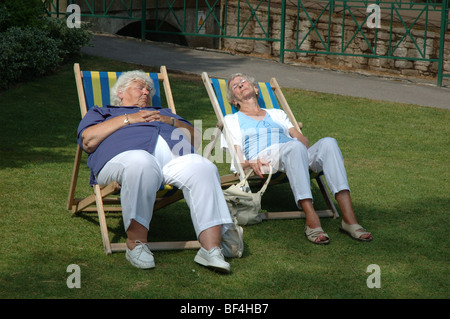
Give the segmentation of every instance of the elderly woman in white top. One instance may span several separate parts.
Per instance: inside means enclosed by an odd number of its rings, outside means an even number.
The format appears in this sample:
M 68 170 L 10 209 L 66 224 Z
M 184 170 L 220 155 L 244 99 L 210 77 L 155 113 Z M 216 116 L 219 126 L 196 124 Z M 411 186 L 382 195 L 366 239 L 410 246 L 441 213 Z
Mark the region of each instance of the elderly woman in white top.
M 195 231 L 202 246 L 194 260 L 201 265 L 225 272 L 229 272 L 230 268 L 221 251 L 223 234 L 234 225 L 222 193 L 219 174 L 215 165 L 195 152 L 193 146 L 194 128 L 190 123 L 168 109 L 157 106 L 149 106 L 154 89 L 152 80 L 143 71 L 132 71 L 121 74 L 111 91 L 111 106 L 91 108 L 80 123 L 78 130 L 78 144 L 89 154 L 88 165 L 91 169 L 91 179 L 103 186 L 115 180 L 121 185 L 122 212 L 127 238 L 126 258 L 136 267 L 146 269 L 155 267 L 153 255 L 147 245 L 147 237 L 157 191 L 162 183 L 173 185 L 182 190 L 191 212 L 191 216 Z M 185 129 L 183 133 L 179 128 Z
M 275 109 L 262 109 L 258 103 L 259 90 L 253 78 L 239 73 L 231 76 L 228 80 L 227 96 L 229 101 L 238 108 L 239 112 L 225 116 L 225 122 L 229 131 L 229 135 L 244 169 L 252 168 L 256 174 L 262 177 L 269 165 L 278 170 L 285 171 L 297 204 L 304 212 L 306 216 L 305 234 L 309 241 L 318 244 L 329 244 L 329 237 L 323 230 L 318 216 L 313 206 L 310 185 L 309 168 L 316 172 L 323 171 L 328 184 L 341 209 L 343 217 L 340 229 L 355 239 L 362 241 L 368 241 L 373 240 L 371 234 L 358 224 L 352 205 L 343 157 L 335 139 L 327 137 L 310 146 L 308 139 L 292 125 L 284 111 Z

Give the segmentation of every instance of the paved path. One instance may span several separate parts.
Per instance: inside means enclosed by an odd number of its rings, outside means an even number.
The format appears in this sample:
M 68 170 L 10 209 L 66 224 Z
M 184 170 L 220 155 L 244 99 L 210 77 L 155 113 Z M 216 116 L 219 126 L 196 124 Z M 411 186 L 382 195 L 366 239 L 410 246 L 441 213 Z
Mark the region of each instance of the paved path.
M 415 104 L 422 106 L 426 106 L 450 109 L 450 86 L 439 87 L 435 85 L 436 81 L 412 81 L 374 76 L 350 72 L 335 71 L 324 69 L 288 64 L 284 64 L 271 60 L 231 54 L 214 50 L 201 50 L 172 45 L 121 37 L 100 35 L 95 35 L 92 40 L 90 45 L 83 48 L 82 52 L 91 55 L 100 56 L 126 62 L 152 66 L 166 65 L 168 70 L 197 74 L 206 71 L 210 76 L 225 77 L 236 72 L 246 73 L 253 76 L 258 80 L 267 80 L 271 77 L 276 77 L 280 86 L 329 93 L 397 102 Z

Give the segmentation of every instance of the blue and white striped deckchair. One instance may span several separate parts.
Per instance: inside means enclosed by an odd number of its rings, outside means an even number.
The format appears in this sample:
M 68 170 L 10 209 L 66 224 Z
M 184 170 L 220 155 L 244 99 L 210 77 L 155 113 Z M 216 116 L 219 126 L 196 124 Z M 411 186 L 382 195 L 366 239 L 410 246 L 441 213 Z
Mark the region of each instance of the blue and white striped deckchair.
M 67 204 L 67 209 L 74 213 L 82 212 L 97 211 L 99 218 L 100 227 L 104 249 L 106 254 L 110 254 L 117 251 L 125 251 L 126 247 L 126 243 L 111 243 L 109 238 L 107 225 L 105 211 L 112 211 L 121 212 L 120 198 L 117 195 L 121 187 L 116 181 L 102 188 L 97 184 L 93 185 L 94 193 L 88 197 L 82 198 L 75 198 L 75 193 L 78 177 L 79 168 L 81 163 L 82 149 L 77 144 L 77 148 Z M 79 64 L 77 62 L 74 66 L 74 70 L 81 114 L 83 118 L 88 110 L 94 106 L 104 107 L 110 103 L 110 90 L 122 72 L 81 71 Z M 152 99 L 152 105 L 157 106 L 162 106 L 161 95 L 160 82 L 162 82 L 167 105 L 173 113 L 176 113 L 166 67 L 162 65 L 159 73 L 148 73 L 154 84 L 155 94 Z M 162 185 L 158 192 L 154 210 L 164 207 L 183 198 L 182 191 L 170 185 Z M 195 249 L 200 248 L 199 241 L 193 241 L 159 242 L 152 242 L 149 244 L 152 250 Z
M 230 104 L 226 96 L 227 88 L 227 84 L 225 79 L 217 78 L 210 78 L 206 72 L 202 72 L 202 77 L 203 81 L 218 120 L 218 127 L 221 128 L 226 138 L 226 127 L 224 121 L 224 117 L 229 114 L 232 114 L 238 111 L 234 106 Z M 277 82 L 275 78 L 271 78 L 270 82 L 257 82 L 260 93 L 258 99 L 259 105 L 263 108 L 269 109 L 271 108 L 282 109 L 287 115 L 294 127 L 301 132 L 302 124 L 297 122 Z M 320 217 L 332 217 L 336 218 L 339 216 L 331 197 L 328 191 L 323 177 L 323 173 L 316 174 L 310 171 L 311 175 L 311 179 L 315 179 L 329 209 L 316 211 Z M 267 219 L 302 218 L 306 217 L 302 211 L 295 211 L 293 212 L 270 212 L 262 214 Z M 281 172 L 273 173 L 270 185 L 288 182 L 286 174 Z M 239 179 L 245 175 L 233 148 L 228 147 L 234 161 L 234 165 L 239 174 Z M 233 182 L 233 174 L 221 177 L 223 184 L 228 185 Z M 258 176 L 248 181 L 261 183 L 261 180 Z M 212 139 L 215 144 L 219 137 L 216 136 Z M 213 144 L 207 147 L 213 149 Z

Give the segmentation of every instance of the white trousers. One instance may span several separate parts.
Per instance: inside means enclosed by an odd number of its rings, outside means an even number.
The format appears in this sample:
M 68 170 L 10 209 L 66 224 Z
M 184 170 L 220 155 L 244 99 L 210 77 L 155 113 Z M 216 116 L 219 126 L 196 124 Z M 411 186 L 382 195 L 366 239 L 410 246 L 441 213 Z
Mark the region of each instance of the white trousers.
M 106 185 L 113 181 L 117 181 L 121 186 L 121 196 L 122 212 L 125 229 L 126 231 L 133 219 L 148 229 L 152 217 L 156 194 L 162 183 L 172 185 L 182 190 L 183 194 L 191 213 L 191 217 L 197 237 L 204 230 L 221 224 L 223 234 L 233 223 L 221 189 L 220 178 L 217 168 L 213 163 L 197 154 L 191 154 L 171 159 L 164 164 L 158 158 L 143 150 L 133 150 L 119 154 L 110 160 L 102 169 L 97 177 L 97 182 L 101 185 Z
M 337 141 L 333 138 L 327 137 L 321 139 L 307 149 L 305 145 L 295 139 L 287 143 L 274 145 L 260 153 L 257 157 L 262 158 L 271 163 L 272 167 L 278 170 L 285 171 L 297 204 L 299 200 L 312 198 L 310 183 L 309 169 L 315 172 L 323 172 L 330 190 L 334 196 L 340 191 L 345 190 L 349 190 L 348 182 L 342 154 L 338 146 Z

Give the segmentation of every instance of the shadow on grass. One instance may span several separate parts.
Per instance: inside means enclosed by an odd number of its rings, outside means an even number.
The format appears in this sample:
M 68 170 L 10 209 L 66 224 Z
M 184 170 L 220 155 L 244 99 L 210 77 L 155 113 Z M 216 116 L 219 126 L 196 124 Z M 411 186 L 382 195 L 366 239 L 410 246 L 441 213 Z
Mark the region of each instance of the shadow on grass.
M 173 241 L 196 240 L 195 232 L 191 220 L 189 208 L 183 198 L 179 201 L 159 210 L 155 211 L 150 226 L 148 241 Z M 263 208 L 272 211 L 277 211 L 298 210 L 296 206 L 288 184 L 275 185 L 271 187 L 272 192 L 268 192 L 263 201 Z M 127 236 L 124 228 L 122 216 L 120 212 L 107 212 L 106 217 L 110 239 L 111 243 L 125 242 Z M 82 213 L 77 213 L 73 218 L 81 218 L 99 228 L 98 216 L 96 212 Z M 313 182 L 313 195 L 317 197 L 321 196 L 320 190 Z M 319 209 L 326 208 L 324 201 L 319 199 L 316 204 Z M 98 233 L 100 237 L 100 229 L 98 228 Z
M 75 153 L 76 129 L 80 120 L 80 116 L 75 87 L 73 77 L 68 77 L 69 67 L 65 67 L 60 73 L 27 83 L 21 84 L 14 88 L 0 94 L 3 110 L 0 122 L 0 168 L 19 168 L 29 163 L 41 164 L 48 162 L 63 162 L 72 161 Z
M 231 260 L 233 272 L 229 278 L 218 277 L 194 265 L 191 258 L 195 253 L 181 255 L 177 252 L 157 252 L 159 277 L 156 273 L 147 274 L 133 269 L 121 254 L 103 257 L 96 213 L 80 214 L 78 226 L 83 228 L 82 234 L 97 232 L 92 238 L 97 238 L 95 245 L 82 239 L 71 239 L 72 246 L 68 248 L 61 245 L 66 239 L 46 236 L 44 241 L 53 245 L 43 245 L 37 242 L 22 245 L 21 253 L 4 264 L 0 278 L 3 287 L 1 296 L 11 298 L 71 297 L 97 298 L 99 294 L 113 297 L 120 293 L 129 297 L 133 294 L 125 290 L 132 283 L 150 279 L 155 287 L 163 286 L 169 293 L 159 292 L 161 298 L 192 296 L 196 298 L 211 298 L 207 288 L 215 285 L 214 298 L 417 298 L 448 298 L 447 256 L 448 239 L 434 235 L 443 233 L 448 227 L 447 208 L 450 203 L 448 199 L 437 196 L 426 200 L 406 201 L 391 207 L 374 207 L 359 203 L 356 207 L 363 221 L 373 233 L 375 238 L 372 243 L 359 243 L 338 232 L 339 220 L 327 219 L 322 220 L 324 228 L 331 236 L 331 243 L 327 246 L 319 246 L 309 243 L 303 235 L 304 220 L 288 220 L 266 221 L 260 224 L 244 227 L 245 250 L 243 258 Z M 189 240 L 195 238 L 186 204 L 181 201 L 169 207 L 156 212 L 151 225 L 150 240 Z M 66 266 L 75 262 L 82 267 L 83 289 L 78 291 L 67 289 L 66 280 L 70 274 L 66 272 Z M 121 214 L 107 214 L 112 241 L 124 241 L 126 237 L 123 227 Z M 382 289 L 368 289 L 365 282 L 370 274 L 365 270 L 369 264 L 378 264 L 381 269 Z M 71 218 L 62 218 L 67 221 L 60 226 L 70 233 L 73 226 Z M 154 297 L 156 288 L 143 291 L 139 298 Z M 186 284 L 182 292 L 179 288 L 180 282 Z M 200 282 L 193 282 L 193 278 L 202 277 Z
M 154 212 L 150 227 L 148 240 L 152 242 L 159 241 L 175 241 L 196 240 L 195 232 L 191 221 L 189 209 L 184 200 L 181 200 L 165 208 L 160 209 Z M 125 242 L 127 235 L 125 231 L 121 212 L 107 212 L 106 217 L 110 239 L 111 243 Z M 84 212 L 82 213 L 77 213 L 73 218 L 80 218 L 100 228 L 97 212 Z M 100 238 L 100 229 L 97 228 L 99 236 Z

